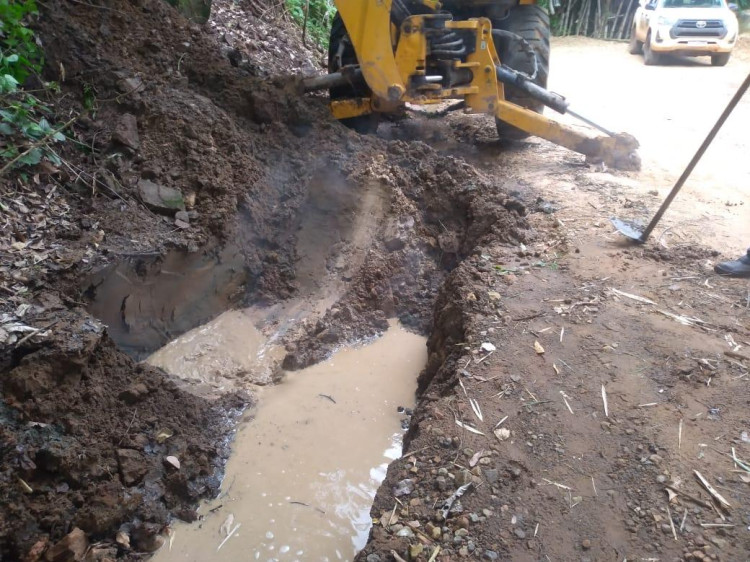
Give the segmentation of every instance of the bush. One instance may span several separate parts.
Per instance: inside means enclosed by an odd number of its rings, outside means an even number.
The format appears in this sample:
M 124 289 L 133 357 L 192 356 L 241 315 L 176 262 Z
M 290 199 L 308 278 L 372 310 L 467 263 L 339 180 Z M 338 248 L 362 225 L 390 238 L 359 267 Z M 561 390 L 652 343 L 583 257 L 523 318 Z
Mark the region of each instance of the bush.
M 0 159 L 9 161 L 1 169 L 3 173 L 12 166 L 36 165 L 44 158 L 54 163 L 60 163 L 59 158 L 49 145 L 65 140 L 65 136 L 49 123 L 53 111 L 33 95 L 21 88 L 30 75 L 39 75 L 43 62 L 43 53 L 36 41 L 35 33 L 28 26 L 30 19 L 37 14 L 35 0 L 0 0 L 0 108 Z M 56 88 L 56 84 L 45 84 L 43 90 L 47 91 Z
M 314 43 L 323 48 L 327 48 L 329 40 L 331 22 L 336 11 L 333 0 L 286 0 L 286 6 L 293 20 L 301 27 L 305 25 L 305 13 L 308 9 L 306 29 L 306 35 L 312 38 Z

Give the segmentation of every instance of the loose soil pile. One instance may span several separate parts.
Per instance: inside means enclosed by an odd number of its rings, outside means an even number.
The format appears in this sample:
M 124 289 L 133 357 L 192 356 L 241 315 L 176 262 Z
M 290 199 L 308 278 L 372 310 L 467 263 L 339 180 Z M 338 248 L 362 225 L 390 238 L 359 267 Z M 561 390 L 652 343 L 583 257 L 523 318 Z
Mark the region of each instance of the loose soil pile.
M 395 314 L 407 325 L 426 333 L 431 329 L 433 301 L 443 278 L 484 237 L 525 240 L 524 207 L 460 160 L 442 157 L 425 144 L 361 137 L 331 120 L 323 99 L 299 98 L 292 78 L 259 79 L 255 76 L 302 68 L 267 56 L 285 45 L 255 40 L 260 30 L 235 24 L 232 34 L 215 31 L 243 6 L 229 3 L 218 9 L 219 19 L 203 28 L 191 25 L 160 0 L 144 0 L 83 9 L 63 1 L 45 4 L 38 28 L 48 56 L 47 77 L 61 82 L 64 93 L 55 106 L 61 119 L 90 107 L 71 127 L 78 144 L 68 143 L 62 166 L 41 168 L 31 183 L 19 177 L 3 184 L 3 198 L 12 210 L 13 237 L 4 248 L 4 324 L 2 500 L 8 509 L 0 527 L 0 552 L 12 559 L 80 559 L 87 543 L 95 545 L 86 559 L 136 558 L 165 542 L 171 516 L 191 520 L 196 500 L 216 493 L 232 417 L 253 399 L 232 394 L 212 403 L 187 394 L 162 372 L 136 363 L 113 344 L 136 336 L 161 343 L 211 316 L 174 305 L 175 295 L 161 295 L 168 306 L 145 330 L 137 286 L 175 265 L 174 256 L 211 264 L 216 250 L 231 241 L 240 272 L 221 295 L 214 314 L 232 305 L 267 304 L 306 293 L 300 274 L 308 266 L 342 282 L 340 300 L 320 318 L 305 319 L 289 333 L 285 368 L 298 368 L 318 361 L 339 345 L 378 333 Z M 360 197 L 374 190 L 384 200 L 382 211 L 359 244 L 334 240 L 334 253 L 319 256 L 323 264 L 310 264 L 302 234 L 327 233 L 326 220 L 345 221 L 360 210 Z M 133 290 L 104 302 L 97 294 L 103 271 L 113 270 Z M 181 288 L 187 301 L 198 301 L 204 293 L 191 286 Z M 109 331 L 86 311 L 94 302 Z M 261 47 L 236 59 L 241 42 Z M 309 219 L 319 215 L 321 220 L 310 231 Z M 344 255 L 342 269 L 332 262 Z

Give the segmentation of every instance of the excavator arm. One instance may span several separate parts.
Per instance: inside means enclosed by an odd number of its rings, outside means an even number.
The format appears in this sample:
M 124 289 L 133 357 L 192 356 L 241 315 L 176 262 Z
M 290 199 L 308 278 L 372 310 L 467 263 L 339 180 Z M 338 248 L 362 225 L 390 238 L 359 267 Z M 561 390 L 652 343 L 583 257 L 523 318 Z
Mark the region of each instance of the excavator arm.
M 464 111 L 491 115 L 521 130 L 587 156 L 588 160 L 623 169 L 640 169 L 636 138 L 624 133 L 597 135 L 569 126 L 508 101 L 505 95 L 505 85 L 522 89 L 526 95 L 562 113 L 568 112 L 568 101 L 527 80 L 523 74 L 503 65 L 495 46 L 495 39 L 513 39 L 512 34 L 493 29 L 490 19 L 483 17 L 455 21 L 450 14 L 440 11 L 440 4 L 433 0 L 421 0 L 419 13 L 407 15 L 394 22 L 392 0 L 334 0 L 356 55 L 357 65 L 350 65 L 329 76 L 304 82 L 305 89 L 329 88 L 333 85 L 351 83 L 356 80 L 365 82 L 370 95 L 331 100 L 331 111 L 340 120 L 376 112 L 394 112 L 405 104 L 435 104 L 451 99 L 464 100 Z M 403 8 L 403 0 L 397 2 Z

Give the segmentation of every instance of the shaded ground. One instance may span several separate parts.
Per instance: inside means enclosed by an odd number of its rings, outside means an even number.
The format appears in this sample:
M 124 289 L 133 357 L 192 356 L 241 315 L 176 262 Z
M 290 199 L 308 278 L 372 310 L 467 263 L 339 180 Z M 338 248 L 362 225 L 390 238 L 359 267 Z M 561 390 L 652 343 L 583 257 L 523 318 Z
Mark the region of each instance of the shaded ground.
M 711 237 L 694 217 L 695 199 L 683 198 L 650 245 L 633 249 L 622 244 L 605 222 L 610 214 L 647 216 L 660 200 L 648 190 L 671 183 L 681 164 L 672 151 L 677 141 L 696 146 L 748 64 L 745 49 L 723 70 L 688 64 L 648 70 L 616 44 L 561 40 L 551 84 L 597 120 L 635 133 L 644 145 L 645 173 L 621 174 L 587 168 L 581 158 L 538 140 L 500 147 L 486 118 L 415 119 L 383 129 L 381 138 L 361 137 L 331 121 L 323 98 L 298 98 L 290 79 L 259 77 L 315 67 L 320 54 L 274 37 L 252 9 L 245 29 L 236 11 L 249 6 L 215 2 L 221 17 L 203 28 L 188 24 L 160 0 L 119 1 L 88 11 L 64 2 L 47 2 L 39 24 L 49 61 L 49 77 L 63 82 L 59 121 L 93 101 L 94 109 L 72 127 L 84 150 L 67 149 L 65 166 L 2 182 L 8 240 L 2 240 L 2 425 L 0 554 L 9 560 L 82 559 L 89 541 L 88 559 L 139 558 L 168 540 L 170 518 L 191 519 L 196 500 L 216 493 L 226 449 L 229 418 L 253 398 L 241 392 L 211 401 L 195 397 L 159 370 L 136 363 L 112 342 L 136 355 L 148 352 L 232 305 L 253 305 L 270 311 L 260 329 L 282 333 L 288 350 L 282 366 L 292 370 L 318 361 L 338 345 L 375 334 L 393 317 L 429 336 L 429 356 L 404 458 L 393 465 L 373 509 L 376 525 L 362 560 L 388 559 L 391 548 L 405 558 L 447 560 L 463 557 L 519 560 L 741 558 L 748 549 L 747 476 L 729 457 L 732 448 L 746 461 L 748 337 L 747 283 L 717 279 L 709 272 L 729 228 L 740 223 L 748 175 L 740 170 L 747 140 L 730 123 L 686 194 L 698 194 L 699 212 L 714 212 Z M 662 79 L 661 89 L 682 84 L 698 72 L 714 72 L 673 104 L 636 106 L 641 83 Z M 180 193 L 185 211 L 146 207 L 155 185 Z M 726 512 L 714 507 L 691 471 L 698 469 L 733 506 Z M 594 89 L 567 69 L 585 63 L 613 75 Z M 464 512 L 440 515 L 439 504 L 461 484 L 476 483 L 460 501 Z M 670 110 L 681 125 L 689 108 L 692 124 L 669 129 L 659 117 Z M 392 487 L 408 477 L 415 490 L 395 501 Z M 667 510 L 667 483 L 679 494 Z M 648 305 L 613 289 L 651 300 Z

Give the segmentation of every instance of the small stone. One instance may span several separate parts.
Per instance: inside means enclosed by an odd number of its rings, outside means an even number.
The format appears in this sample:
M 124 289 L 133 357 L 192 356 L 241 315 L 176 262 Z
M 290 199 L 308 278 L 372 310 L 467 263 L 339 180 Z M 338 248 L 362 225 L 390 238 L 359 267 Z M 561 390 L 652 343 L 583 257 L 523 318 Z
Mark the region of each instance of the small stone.
M 397 484 L 393 489 L 394 496 L 399 497 L 411 494 L 415 488 L 415 481 L 412 479 L 404 479 L 397 483 Z
M 581 543 L 581 547 L 585 550 L 587 550 L 591 548 L 591 541 L 588 539 L 584 539 Z
M 418 507 L 422 505 L 422 500 L 419 498 L 413 498 L 409 501 L 409 505 L 412 507 Z
M 526 533 L 520 528 L 515 528 L 514 531 L 515 535 L 520 539 L 525 539 L 526 535 Z
M 137 118 L 133 115 L 126 112 L 119 120 L 116 125 L 112 136 L 112 140 L 134 150 L 138 150 L 140 146 L 140 142 L 137 125 Z
M 148 471 L 148 463 L 144 456 L 136 450 L 128 449 L 118 449 L 117 455 L 120 473 L 123 483 L 127 486 L 132 486 L 140 482 Z
M 448 487 L 447 481 L 445 477 L 443 476 L 438 476 L 435 481 L 436 486 L 438 490 L 442 491 L 446 491 Z
M 157 184 L 149 180 L 142 179 L 138 181 L 138 190 L 141 199 L 146 206 L 153 211 L 170 215 L 176 212 L 185 210 L 185 206 L 182 194 L 179 190 Z
M 486 550 L 483 554 L 482 558 L 486 560 L 496 560 L 499 558 L 499 554 L 497 552 L 490 550 Z
M 149 393 L 148 389 L 144 383 L 134 383 L 120 393 L 118 398 L 129 405 L 133 405 L 143 399 Z
M 177 470 L 179 470 L 181 466 L 179 459 L 175 456 L 167 456 L 164 460 L 165 465 L 166 465 Z
M 456 485 L 461 486 L 466 485 L 472 481 L 472 475 L 469 470 L 463 469 L 458 474 L 456 478 Z
M 45 556 L 46 562 L 78 562 L 83 560 L 89 545 L 89 542 L 84 532 L 78 528 L 74 528 L 69 534 L 64 537 L 48 550 Z
M 488 483 L 492 484 L 496 483 L 499 477 L 499 474 L 497 469 L 487 469 L 483 471 L 485 477 L 488 482 Z
M 469 532 L 467 528 L 459 528 L 455 533 L 455 537 L 460 537 L 462 538 L 468 536 Z
M 661 525 L 661 529 L 664 534 L 671 534 L 671 526 L 667 523 L 665 523 Z
M 468 529 L 470 524 L 469 521 L 468 517 L 464 516 L 463 516 L 458 519 L 458 525 L 460 529 Z
M 366 561 L 367 562 L 382 562 L 381 558 L 379 555 L 375 554 L 371 554 L 367 556 Z
M 186 211 L 178 211 L 175 215 L 175 220 L 177 221 L 181 221 L 188 224 L 190 223 L 190 216 L 188 212 Z
M 477 523 L 481 520 L 480 519 L 479 515 L 475 513 L 471 513 L 469 516 L 470 521 L 473 523 Z
M 501 296 L 498 292 L 494 291 L 488 291 L 487 295 L 491 301 L 497 301 L 501 300 Z
M 667 481 L 667 477 L 664 475 L 658 475 L 657 478 L 657 482 L 661 484 L 665 483 Z
M 486 508 L 482 510 L 482 512 L 485 517 L 489 517 L 492 515 L 492 511 L 489 509 Z
M 469 555 L 469 550 L 467 546 L 463 546 L 459 549 L 458 553 L 460 557 L 468 557 Z
M 396 534 L 396 536 L 401 537 L 411 538 L 415 536 L 412 530 L 408 527 L 403 527 L 403 528 L 399 530 Z

